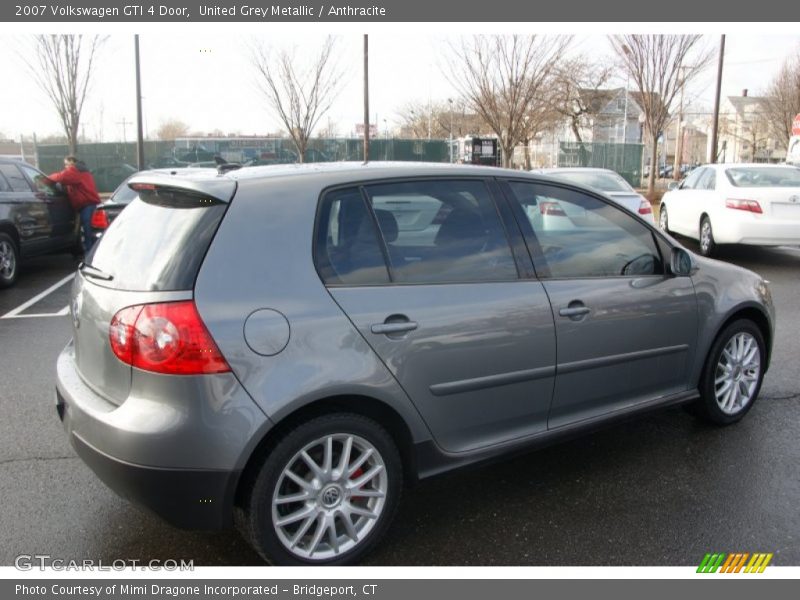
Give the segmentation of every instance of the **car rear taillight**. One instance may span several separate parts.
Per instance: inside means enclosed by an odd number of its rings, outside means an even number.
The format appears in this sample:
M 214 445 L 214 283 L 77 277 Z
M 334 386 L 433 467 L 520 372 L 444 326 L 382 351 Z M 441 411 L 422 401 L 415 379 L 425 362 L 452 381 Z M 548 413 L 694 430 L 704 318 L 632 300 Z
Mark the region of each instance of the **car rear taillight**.
M 552 216 L 566 217 L 566 214 L 558 202 L 547 201 L 539 202 L 540 213 L 543 215 Z
M 746 211 L 761 214 L 763 212 L 759 203 L 754 200 L 732 199 L 726 199 L 726 208 Z
M 92 215 L 90 223 L 93 228 L 98 229 L 105 229 L 109 227 L 109 222 L 107 214 L 105 210 L 95 210 Z
M 113 317 L 109 329 L 109 338 L 112 350 L 117 357 L 125 363 L 144 370 L 167 374 L 189 375 L 227 372 L 231 370 L 201 319 L 193 301 L 181 301 L 133 306 L 119 310 Z
M 649 201 L 643 199 L 640 204 L 637 212 L 641 215 L 651 215 L 653 211 L 652 212 L 652 207 Z

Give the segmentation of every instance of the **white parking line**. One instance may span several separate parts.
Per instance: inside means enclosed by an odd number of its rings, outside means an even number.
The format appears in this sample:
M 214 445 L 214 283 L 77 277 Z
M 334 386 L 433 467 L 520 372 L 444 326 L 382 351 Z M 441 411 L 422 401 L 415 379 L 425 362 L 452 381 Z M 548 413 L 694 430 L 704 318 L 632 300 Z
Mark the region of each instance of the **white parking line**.
M 62 316 L 68 314 L 69 310 L 68 306 L 56 313 L 33 314 L 23 315 L 19 314 L 42 299 L 74 278 L 74 273 L 70 275 L 57 282 L 45 290 L 14 309 L 1 316 L 0 319 L 17 318 L 43 317 L 50 316 Z

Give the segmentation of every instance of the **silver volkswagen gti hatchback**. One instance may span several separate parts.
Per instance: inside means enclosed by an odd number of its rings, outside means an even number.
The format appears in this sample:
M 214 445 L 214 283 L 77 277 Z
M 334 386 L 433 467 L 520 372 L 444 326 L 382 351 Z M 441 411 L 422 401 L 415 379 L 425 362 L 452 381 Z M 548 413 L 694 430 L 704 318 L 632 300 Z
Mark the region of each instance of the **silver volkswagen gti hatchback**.
M 109 487 L 181 528 L 219 529 L 235 525 L 265 559 L 276 564 L 351 564 L 371 549 L 387 531 L 404 488 L 419 479 L 542 445 L 651 409 L 684 403 L 697 415 L 721 426 L 739 421 L 752 407 L 770 360 L 775 315 L 766 281 L 750 271 L 693 255 L 650 224 L 599 193 L 540 175 L 482 167 L 383 163 L 343 164 L 243 168 L 225 173 L 143 174 L 129 180 L 138 197 L 119 215 L 77 273 L 71 295 L 74 336 L 57 361 L 57 410 L 74 450 Z

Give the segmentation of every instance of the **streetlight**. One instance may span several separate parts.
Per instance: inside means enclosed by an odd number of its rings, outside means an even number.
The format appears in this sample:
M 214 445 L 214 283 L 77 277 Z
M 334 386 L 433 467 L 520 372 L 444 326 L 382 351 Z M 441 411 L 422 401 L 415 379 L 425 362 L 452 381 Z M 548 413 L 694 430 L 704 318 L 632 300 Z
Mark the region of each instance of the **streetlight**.
M 448 98 L 450 113 L 449 141 L 449 159 L 450 163 L 453 163 L 453 102 L 453 98 Z

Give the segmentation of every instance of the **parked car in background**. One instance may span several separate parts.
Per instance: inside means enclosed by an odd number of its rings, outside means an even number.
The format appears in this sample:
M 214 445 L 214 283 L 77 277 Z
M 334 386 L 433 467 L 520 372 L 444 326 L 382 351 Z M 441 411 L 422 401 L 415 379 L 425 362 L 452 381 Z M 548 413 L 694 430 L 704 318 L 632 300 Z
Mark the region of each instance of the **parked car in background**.
M 76 215 L 61 187 L 47 179 L 38 169 L 22 161 L 0 159 L 0 289 L 15 284 L 22 259 L 64 250 L 75 251 L 80 248 L 80 235 Z
M 662 230 L 698 240 L 701 254 L 709 256 L 714 253 L 718 245 L 733 244 L 772 246 L 800 244 L 800 167 L 784 165 L 752 164 L 714 164 L 696 168 L 681 182 L 672 186 L 662 198 L 659 223 Z
M 115 189 L 125 180 L 133 174 L 137 172 L 137 168 L 131 164 L 121 163 L 123 164 L 112 165 L 95 168 L 91 170 L 97 188 L 99 192 L 107 193 Z
M 99 204 L 92 215 L 91 224 L 92 233 L 97 240 L 103 235 L 110 225 L 127 205 L 138 196 L 137 192 L 131 189 L 128 184 L 131 179 L 130 175 L 126 180 L 119 184 L 109 198 Z M 178 177 L 205 172 L 217 173 L 215 168 L 205 168 L 185 167 L 184 168 L 156 169 L 140 172 L 137 174 L 156 173 L 161 175 Z
M 632 212 L 638 214 L 647 221 L 654 223 L 652 205 L 645 197 L 640 194 L 621 176 L 613 170 L 597 168 L 576 168 L 567 167 L 561 168 L 540 169 L 533 171 L 548 175 L 583 186 L 589 187 L 602 193 Z
M 694 413 L 721 426 L 739 421 L 752 408 L 771 357 L 774 311 L 766 281 L 751 271 L 696 256 L 596 190 L 538 175 L 488 167 L 399 163 L 337 163 L 246 168 L 222 174 L 205 171 L 178 176 L 144 172 L 128 181 L 137 196 L 119 216 L 76 275 L 71 292 L 73 339 L 58 357 L 56 409 L 76 453 L 111 487 L 181 527 L 211 529 L 234 525 L 267 561 L 282 564 L 324 565 L 354 563 L 378 543 L 395 515 L 403 484 L 548 443 L 655 408 L 690 402 Z M 586 213 L 569 229 L 543 227 L 540 202 Z

